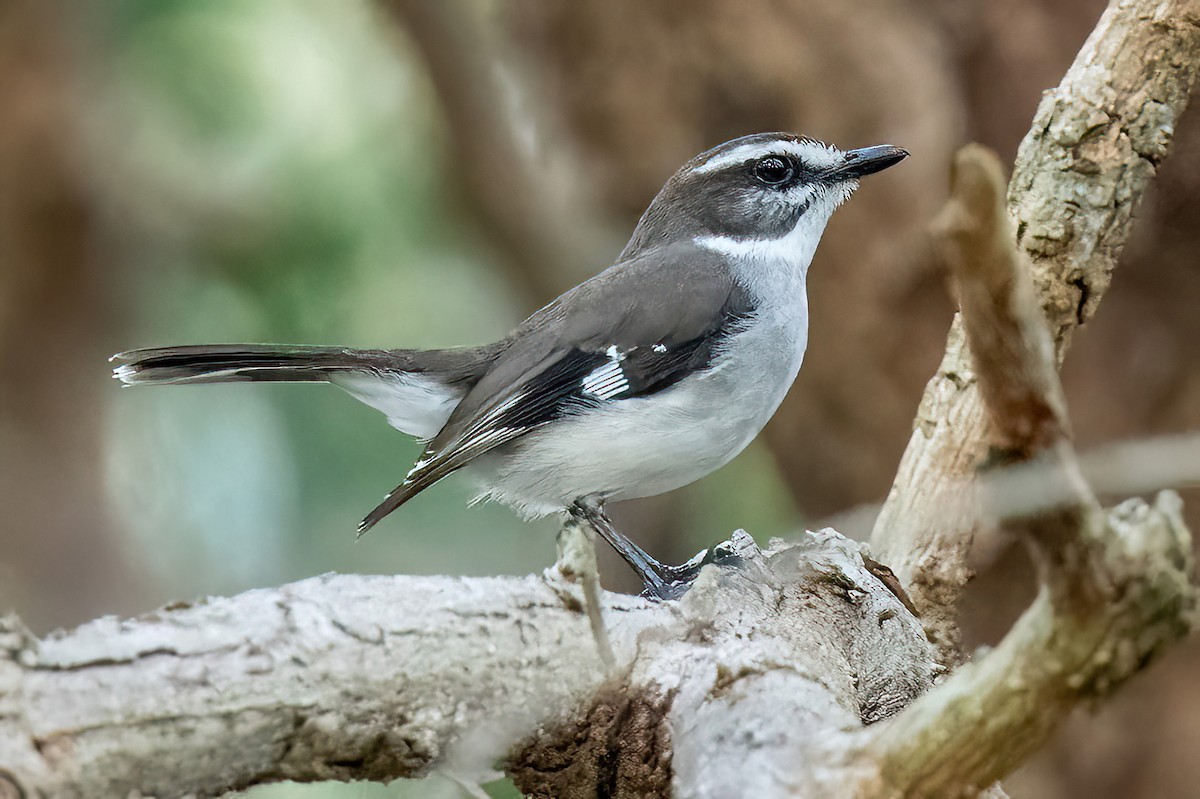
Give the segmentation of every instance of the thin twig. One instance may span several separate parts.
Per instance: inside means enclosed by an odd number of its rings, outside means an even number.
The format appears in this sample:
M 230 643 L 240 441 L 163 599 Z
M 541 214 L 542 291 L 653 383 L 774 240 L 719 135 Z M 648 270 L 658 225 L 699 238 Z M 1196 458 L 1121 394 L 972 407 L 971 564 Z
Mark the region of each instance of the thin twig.
M 583 606 L 598 653 L 606 670 L 611 670 L 615 664 L 615 657 L 609 635 L 603 619 L 603 606 L 596 552 L 596 536 L 594 530 L 571 517 L 564 525 L 558 536 L 558 555 L 554 569 L 564 578 L 581 584 L 584 599 Z
M 1015 245 L 1015 232 L 1005 204 L 1005 180 L 999 159 L 989 149 L 973 144 L 960 149 L 953 160 L 951 197 L 933 224 L 933 236 L 939 252 L 954 279 L 970 353 L 982 399 L 996 433 L 992 444 L 1006 450 L 1006 458 L 1026 458 L 1070 435 L 1065 406 L 1053 358 L 1052 345 L 1031 279 L 1028 258 Z
M 1200 432 L 1191 432 L 1106 444 L 1077 454 L 1082 477 L 1096 494 L 1120 497 L 1158 492 L 1162 490 L 1200 487 Z M 1063 493 L 1062 488 L 1048 479 L 1045 462 L 1034 460 L 990 469 L 981 479 L 980 486 L 987 501 L 987 516 L 997 521 L 1035 514 L 1071 502 L 1074 496 Z M 863 503 L 810 523 L 813 529 L 828 527 L 853 535 L 859 531 L 868 530 L 883 508 L 882 503 Z M 963 493 L 971 491 L 971 482 L 964 482 L 960 489 Z
M 1050 338 L 1032 283 L 1028 259 L 1015 246 L 1011 223 L 1005 210 L 1005 184 L 1002 168 L 995 154 L 979 145 L 969 145 L 956 154 L 950 199 L 934 226 L 934 236 L 954 278 L 980 398 L 989 415 L 993 460 L 1040 460 L 1043 478 L 1066 500 L 1027 515 L 1007 513 L 1003 525 L 1028 537 L 1045 586 L 1059 607 L 1083 608 L 1105 600 L 1097 585 L 1106 581 L 1088 557 L 1104 548 L 1094 538 L 1104 527 L 1100 505 L 1083 479 L 1069 436 L 1069 425 Z

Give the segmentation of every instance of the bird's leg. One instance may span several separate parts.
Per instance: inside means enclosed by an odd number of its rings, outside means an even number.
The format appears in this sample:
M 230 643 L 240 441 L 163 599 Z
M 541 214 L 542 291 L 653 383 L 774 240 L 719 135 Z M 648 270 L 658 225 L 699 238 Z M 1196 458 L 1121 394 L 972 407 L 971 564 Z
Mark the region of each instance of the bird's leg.
M 600 505 L 578 500 L 571 509 L 571 514 L 586 522 L 617 552 L 642 579 L 644 586 L 643 596 L 661 599 L 676 599 L 683 595 L 697 576 L 702 565 L 699 556 L 678 567 L 662 564 L 617 530 Z

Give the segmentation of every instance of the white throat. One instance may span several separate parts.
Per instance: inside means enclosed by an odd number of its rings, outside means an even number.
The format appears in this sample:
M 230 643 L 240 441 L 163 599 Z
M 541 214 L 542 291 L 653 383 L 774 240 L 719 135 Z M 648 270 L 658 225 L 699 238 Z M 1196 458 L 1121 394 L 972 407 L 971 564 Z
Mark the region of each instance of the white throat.
M 833 212 L 856 188 L 856 184 L 848 183 L 812 198 L 810 206 L 791 231 L 781 237 L 764 239 L 752 238 L 739 238 L 717 235 L 697 238 L 696 244 L 728 257 L 735 279 L 749 291 L 758 304 L 765 305 L 795 299 L 797 293 L 803 294 L 807 272 L 827 223 Z

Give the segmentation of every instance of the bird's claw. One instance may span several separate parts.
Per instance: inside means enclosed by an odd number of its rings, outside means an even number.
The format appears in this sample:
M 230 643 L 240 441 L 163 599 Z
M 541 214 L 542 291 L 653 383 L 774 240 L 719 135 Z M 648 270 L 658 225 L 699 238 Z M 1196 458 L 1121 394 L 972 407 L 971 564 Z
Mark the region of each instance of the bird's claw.
M 654 567 L 654 578 L 644 574 L 645 588 L 640 596 L 650 599 L 662 601 L 679 599 L 689 590 L 705 565 L 712 564 L 725 567 L 737 567 L 746 562 L 730 542 L 723 542 L 709 549 L 702 550 L 684 563 L 676 566 L 655 562 Z

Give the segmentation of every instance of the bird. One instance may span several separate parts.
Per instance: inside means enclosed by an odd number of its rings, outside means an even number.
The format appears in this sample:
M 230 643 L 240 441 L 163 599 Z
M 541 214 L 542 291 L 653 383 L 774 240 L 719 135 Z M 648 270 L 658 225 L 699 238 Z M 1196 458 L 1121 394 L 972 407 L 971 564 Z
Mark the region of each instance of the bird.
M 724 142 L 694 157 L 670 177 L 650 203 L 614 264 L 537 310 L 502 340 L 478 346 L 426 350 L 284 345 L 226 344 L 135 349 L 113 355 L 113 376 L 126 385 L 277 381 L 330 383 L 385 414 L 391 426 L 424 442 L 423 452 L 402 481 L 357 527 L 360 536 L 420 492 L 465 467 L 483 488 L 480 498 L 504 503 L 528 519 L 554 514 L 591 526 L 639 574 L 649 598 L 679 597 L 704 563 L 700 555 L 679 567 L 659 562 L 614 527 L 605 510 L 609 503 L 674 491 L 718 469 L 744 449 L 773 415 L 798 374 L 806 350 L 809 318 L 806 279 L 817 245 L 833 212 L 857 190 L 861 178 L 900 163 L 909 153 L 891 144 L 844 150 L 800 134 L 757 133 Z

